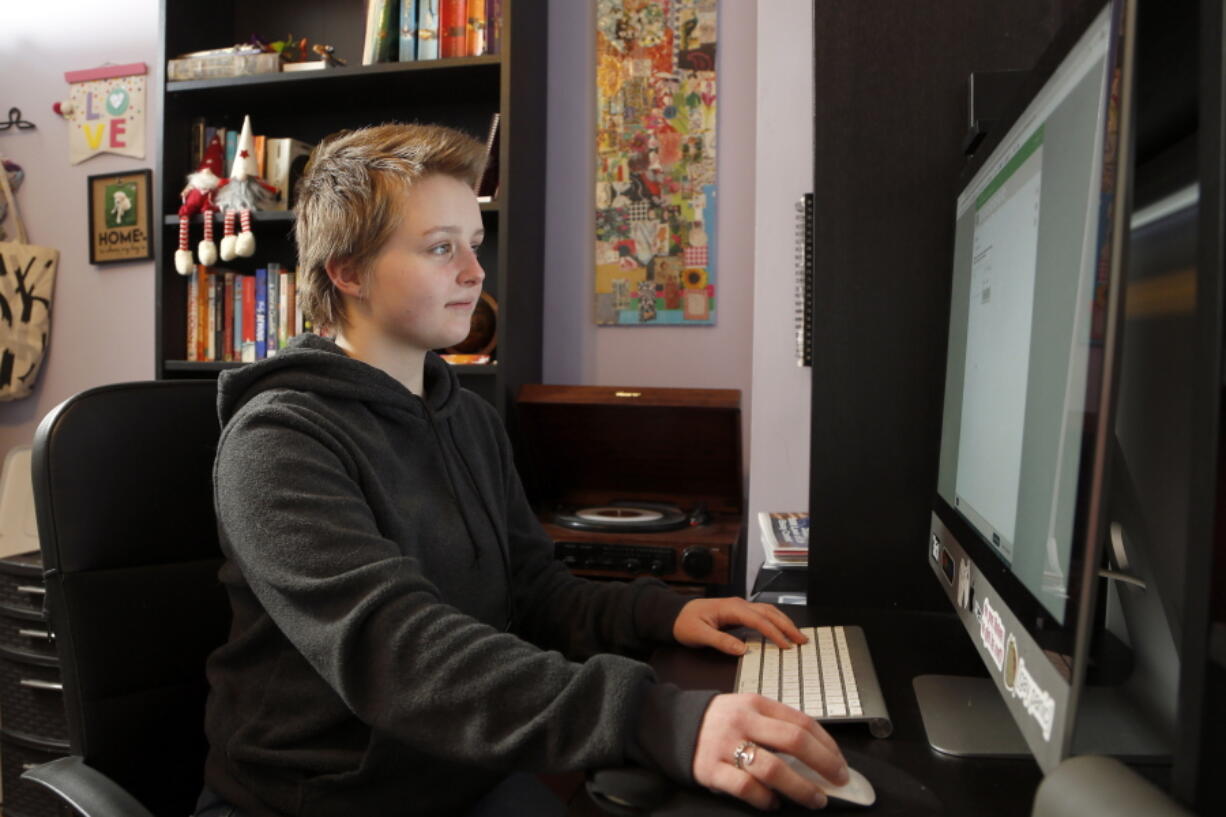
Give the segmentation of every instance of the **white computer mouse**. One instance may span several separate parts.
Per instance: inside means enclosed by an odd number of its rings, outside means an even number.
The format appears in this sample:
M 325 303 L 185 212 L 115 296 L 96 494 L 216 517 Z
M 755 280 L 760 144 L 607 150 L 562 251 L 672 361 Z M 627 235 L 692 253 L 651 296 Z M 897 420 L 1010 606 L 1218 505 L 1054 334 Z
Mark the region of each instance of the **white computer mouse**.
M 876 800 L 876 795 L 872 785 L 862 774 L 853 768 L 849 768 L 849 782 L 841 786 L 835 785 L 818 772 L 791 755 L 779 753 L 777 756 L 800 774 L 816 783 L 831 801 L 839 801 L 861 806 L 872 806 Z

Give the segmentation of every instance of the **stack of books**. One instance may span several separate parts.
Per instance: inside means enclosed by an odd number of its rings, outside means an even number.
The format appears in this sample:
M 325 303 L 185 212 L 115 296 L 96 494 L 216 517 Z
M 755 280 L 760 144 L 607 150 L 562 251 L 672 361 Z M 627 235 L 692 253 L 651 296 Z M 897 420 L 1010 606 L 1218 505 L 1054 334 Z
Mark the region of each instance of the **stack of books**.
M 499 53 L 502 39 L 502 0 L 367 0 L 363 64 L 386 62 L 427 60 L 443 58 L 480 56 Z
M 189 278 L 186 308 L 187 330 L 185 356 L 188 361 L 251 362 L 273 356 L 294 334 L 311 330 L 296 302 L 296 277 L 294 272 L 283 268 L 277 262 L 270 262 L 252 275 L 216 267 L 197 266 Z
M 773 569 L 802 569 L 807 567 L 808 561 L 809 529 L 809 514 L 805 512 L 769 512 L 763 511 L 758 514 L 764 553 L 763 567 Z

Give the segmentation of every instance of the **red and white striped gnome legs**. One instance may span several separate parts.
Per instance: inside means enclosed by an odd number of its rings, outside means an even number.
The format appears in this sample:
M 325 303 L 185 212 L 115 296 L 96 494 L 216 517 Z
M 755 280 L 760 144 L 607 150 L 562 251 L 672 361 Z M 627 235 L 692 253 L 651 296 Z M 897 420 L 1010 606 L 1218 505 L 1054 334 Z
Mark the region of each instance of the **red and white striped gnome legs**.
M 197 247 L 197 255 L 201 264 L 212 267 L 218 261 L 218 252 L 214 237 L 214 218 L 215 208 L 210 206 L 205 208 L 202 213 L 204 219 L 203 238 Z
M 188 228 L 191 217 L 181 209 L 179 216 L 179 234 L 178 247 L 175 253 L 174 260 L 176 271 L 183 276 L 191 274 L 193 263 L 192 255 L 188 247 Z
M 223 236 L 221 240 L 219 249 L 221 261 L 232 261 L 237 255 L 235 249 L 236 239 L 234 227 L 235 221 L 236 211 L 226 208 L 223 212 Z
M 256 244 L 254 235 L 251 228 L 251 210 L 245 208 L 239 211 L 240 225 L 241 229 L 237 237 L 235 245 L 235 251 L 238 256 L 245 257 L 251 257 L 254 253 Z

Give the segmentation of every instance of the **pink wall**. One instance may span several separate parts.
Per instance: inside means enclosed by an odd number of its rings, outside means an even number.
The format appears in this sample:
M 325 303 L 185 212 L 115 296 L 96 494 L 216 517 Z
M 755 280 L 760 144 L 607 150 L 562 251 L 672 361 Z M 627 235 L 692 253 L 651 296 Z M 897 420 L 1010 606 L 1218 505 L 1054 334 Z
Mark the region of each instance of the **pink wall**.
M 23 166 L 27 176 L 17 196 L 32 242 L 57 248 L 61 256 L 53 304 L 50 345 L 34 393 L 23 400 L 0 404 L 0 453 L 32 440 L 37 423 L 47 411 L 77 391 L 108 382 L 152 378 L 154 371 L 154 283 L 152 262 L 94 267 L 88 262 L 86 184 L 89 175 L 154 167 L 159 102 L 151 86 L 148 100 L 145 159 L 103 155 L 74 166 L 68 163 L 66 123 L 51 111 L 52 102 L 68 97 L 64 72 L 113 63 L 147 62 L 151 70 L 157 70 L 159 4 L 154 0 L 111 0 L 101 3 L 79 1 L 57 6 L 53 15 L 41 3 L 6 3 L 0 38 L 0 114 L 16 105 L 36 130 L 0 132 L 0 153 Z

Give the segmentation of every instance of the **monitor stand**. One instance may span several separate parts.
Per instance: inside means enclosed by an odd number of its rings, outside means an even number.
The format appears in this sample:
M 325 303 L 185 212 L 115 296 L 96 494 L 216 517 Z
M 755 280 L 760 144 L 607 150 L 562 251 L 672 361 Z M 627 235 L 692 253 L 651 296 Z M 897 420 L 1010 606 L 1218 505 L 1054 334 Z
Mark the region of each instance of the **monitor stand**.
M 945 754 L 962 757 L 996 757 L 1015 758 L 1030 757 L 1031 753 L 1022 734 L 992 681 L 983 677 L 940 675 L 919 675 L 912 680 L 926 734 L 931 748 Z
M 992 680 L 984 677 L 938 675 L 921 675 L 912 680 L 929 745 L 937 751 L 954 756 L 1015 758 L 1031 756 L 1031 752 Z M 1136 762 L 1170 762 L 1171 738 L 1129 703 L 1126 687 L 1087 686 L 1081 695 L 1073 744 L 1072 755 L 1093 754 L 1114 756 Z

